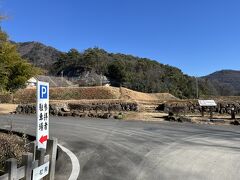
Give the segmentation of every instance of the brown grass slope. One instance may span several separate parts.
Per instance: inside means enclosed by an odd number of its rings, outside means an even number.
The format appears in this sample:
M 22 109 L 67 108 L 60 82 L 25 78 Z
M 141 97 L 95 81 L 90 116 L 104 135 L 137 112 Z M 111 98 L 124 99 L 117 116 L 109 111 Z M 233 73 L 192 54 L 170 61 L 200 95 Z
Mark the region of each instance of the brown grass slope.
M 171 100 L 176 100 L 177 98 L 170 94 L 166 93 L 143 93 L 131 90 L 126 88 L 108 87 L 96 86 L 98 87 L 82 87 L 60 88 L 50 88 L 50 100 L 85 100 L 123 100 L 128 101 L 151 102 L 155 102 Z M 14 95 L 14 102 L 17 103 L 32 103 L 36 102 L 36 89 L 21 89 L 23 90 L 18 90 Z
M 144 93 L 135 91 L 125 88 L 120 88 L 120 92 L 122 100 L 123 99 L 130 99 L 132 100 L 144 102 L 144 101 L 148 102 L 161 101 L 176 100 L 178 99 L 174 96 L 168 93 Z

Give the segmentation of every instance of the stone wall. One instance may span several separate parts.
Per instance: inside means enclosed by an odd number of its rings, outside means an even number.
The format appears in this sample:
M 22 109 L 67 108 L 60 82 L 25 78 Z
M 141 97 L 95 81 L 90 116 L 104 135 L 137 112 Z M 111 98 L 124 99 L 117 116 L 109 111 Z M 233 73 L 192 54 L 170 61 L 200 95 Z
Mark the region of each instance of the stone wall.
M 120 103 L 85 103 L 81 104 L 75 103 L 58 103 L 50 104 L 50 108 L 49 111 L 51 115 L 66 116 L 71 116 L 90 117 L 103 117 L 110 116 L 111 113 L 115 112 L 134 111 L 138 111 L 138 104 L 136 103 L 126 102 L 122 102 Z M 34 104 L 20 104 L 16 109 L 16 113 L 19 114 L 32 114 L 36 113 L 36 105 Z M 108 115 L 105 114 L 107 113 Z
M 198 103 L 199 102 L 192 100 L 194 101 L 170 102 L 164 103 L 159 105 L 157 108 L 158 111 L 163 111 L 169 113 L 169 112 L 178 113 L 199 113 L 201 112 L 201 108 Z M 216 107 L 212 107 L 213 112 L 215 112 L 221 114 L 231 114 L 231 109 L 234 108 L 236 114 L 239 114 L 240 112 L 240 100 L 239 102 L 227 101 L 220 101 L 215 103 L 217 103 L 217 105 Z M 204 108 L 204 112 L 209 112 L 210 110 L 210 108 Z

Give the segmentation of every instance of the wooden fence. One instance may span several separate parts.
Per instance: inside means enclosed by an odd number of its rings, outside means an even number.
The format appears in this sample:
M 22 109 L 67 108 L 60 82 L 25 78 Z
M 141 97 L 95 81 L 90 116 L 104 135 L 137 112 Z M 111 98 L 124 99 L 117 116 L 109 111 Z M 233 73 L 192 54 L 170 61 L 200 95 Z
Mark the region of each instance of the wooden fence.
M 31 142 L 30 145 L 30 152 L 28 153 L 23 154 L 22 161 L 22 165 L 21 167 L 17 167 L 17 160 L 13 158 L 7 160 L 6 163 L 6 174 L 0 176 L 0 180 L 17 180 L 21 179 L 26 180 L 31 180 L 33 177 L 33 169 L 37 168 L 46 163 L 49 162 L 49 171 L 48 175 L 43 178 L 43 180 L 54 180 L 55 171 L 55 167 L 57 154 L 57 140 L 58 139 L 54 138 L 52 140 L 48 140 L 47 143 L 47 149 L 37 149 L 36 142 L 36 141 Z

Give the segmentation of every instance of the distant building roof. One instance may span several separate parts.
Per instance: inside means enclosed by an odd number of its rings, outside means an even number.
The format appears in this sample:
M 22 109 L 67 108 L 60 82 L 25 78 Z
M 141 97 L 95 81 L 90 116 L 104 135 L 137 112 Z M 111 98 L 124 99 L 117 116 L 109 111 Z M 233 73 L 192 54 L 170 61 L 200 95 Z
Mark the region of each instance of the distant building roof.
M 36 76 L 29 79 L 27 83 L 29 84 L 32 83 L 36 83 L 37 80 L 47 82 L 49 82 L 50 87 L 66 87 L 73 86 L 74 84 L 66 79 L 67 78 L 62 77 L 50 76 L 38 75 L 40 76 Z
M 87 71 L 83 73 L 78 77 L 78 78 L 77 82 L 81 85 L 104 85 L 109 83 L 109 81 L 106 76 L 97 74 L 96 72 L 92 71 Z
M 64 87 L 73 86 L 73 83 L 67 80 L 66 78 L 62 77 L 48 76 L 44 76 L 40 75 L 35 77 L 40 81 L 49 82 L 50 87 Z

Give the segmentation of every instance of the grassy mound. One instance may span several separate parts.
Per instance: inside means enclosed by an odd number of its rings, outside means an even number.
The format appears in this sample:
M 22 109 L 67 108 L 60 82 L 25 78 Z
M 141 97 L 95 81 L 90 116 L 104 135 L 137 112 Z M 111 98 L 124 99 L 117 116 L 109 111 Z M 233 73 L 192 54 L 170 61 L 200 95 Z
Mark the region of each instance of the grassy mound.
M 67 87 L 65 88 L 50 88 L 50 99 L 55 100 L 71 100 L 92 99 L 118 99 L 120 95 L 119 92 L 118 88 L 108 87 L 75 87 L 71 88 Z M 14 95 L 14 102 L 17 103 L 32 103 L 36 102 L 36 89 L 22 89 L 17 91 Z
M 135 91 L 125 88 L 120 88 L 121 96 L 122 99 L 130 99 L 138 101 L 165 101 L 172 100 L 176 100 L 178 99 L 174 96 L 168 93 L 144 93 Z
M 50 100 L 104 100 L 102 99 L 109 100 L 121 100 L 142 101 L 161 101 L 176 100 L 177 98 L 172 95 L 168 93 L 144 93 L 131 90 L 126 88 L 108 87 L 97 86 L 95 87 L 74 87 L 54 88 L 50 88 Z M 36 89 L 21 89 L 23 90 L 18 90 L 14 95 L 14 103 L 35 103 L 36 101 Z

